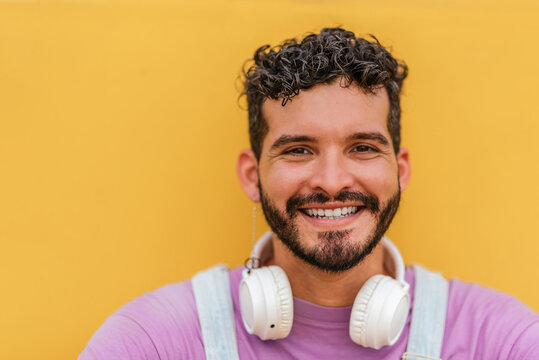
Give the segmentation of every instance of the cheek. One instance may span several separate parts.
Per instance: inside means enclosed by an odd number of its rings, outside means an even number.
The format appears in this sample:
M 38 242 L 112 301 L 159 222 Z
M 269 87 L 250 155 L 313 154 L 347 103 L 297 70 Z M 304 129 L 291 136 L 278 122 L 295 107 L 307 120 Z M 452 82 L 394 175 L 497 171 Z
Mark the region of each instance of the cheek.
M 305 180 L 305 172 L 298 168 L 292 168 L 289 166 L 283 166 L 279 164 L 279 166 L 275 165 L 269 168 L 261 169 L 260 174 L 260 180 L 265 193 L 269 197 L 276 203 L 278 207 L 300 191 Z
M 359 182 L 365 190 L 377 196 L 385 197 L 393 194 L 398 184 L 398 173 L 396 165 L 394 165 L 385 161 L 374 161 L 368 164 L 363 164 L 361 167 L 357 169 L 356 176 Z
M 298 192 L 308 179 L 309 176 L 308 171 L 305 167 L 298 166 L 294 166 L 294 164 L 276 164 L 268 169 L 261 170 L 261 181 L 265 191 L 270 192 L 270 191 L 278 197 L 282 195 L 288 198 L 293 194 Z

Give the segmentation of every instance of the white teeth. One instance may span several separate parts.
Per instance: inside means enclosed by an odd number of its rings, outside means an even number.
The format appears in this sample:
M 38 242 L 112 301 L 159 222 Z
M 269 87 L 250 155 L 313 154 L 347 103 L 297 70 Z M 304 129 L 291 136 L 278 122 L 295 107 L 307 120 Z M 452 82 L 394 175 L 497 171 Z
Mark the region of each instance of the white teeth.
M 305 209 L 304 212 L 308 215 L 314 218 L 323 219 L 335 219 L 344 217 L 352 215 L 358 211 L 358 206 L 352 206 L 350 207 L 345 207 L 333 209 Z

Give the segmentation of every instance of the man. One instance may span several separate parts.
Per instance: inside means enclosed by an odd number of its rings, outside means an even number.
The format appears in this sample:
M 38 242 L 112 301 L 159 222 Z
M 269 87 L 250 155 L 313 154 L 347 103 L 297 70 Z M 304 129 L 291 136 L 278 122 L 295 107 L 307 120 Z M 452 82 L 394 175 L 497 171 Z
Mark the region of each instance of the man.
M 400 258 L 389 242 L 381 240 L 397 210 L 401 193 L 410 178 L 408 151 L 400 146 L 400 91 L 408 69 L 392 57 L 378 42 L 357 38 L 353 33 L 337 28 L 310 35 L 300 41 L 290 40 L 275 48 L 262 47 L 255 52 L 254 64 L 245 74 L 245 90 L 249 107 L 249 129 L 252 149 L 240 152 L 237 170 L 242 187 L 253 202 L 260 202 L 273 234 L 269 235 L 270 244 L 257 251 L 248 271 L 238 268 L 226 275 L 232 300 L 233 322 L 227 334 L 216 335 L 204 319 L 206 312 L 226 301 L 211 295 L 214 287 L 187 282 L 170 285 L 136 299 L 111 316 L 90 340 L 79 359 L 198 359 L 213 354 L 212 338 L 234 339 L 222 342 L 243 359 L 334 359 L 397 359 L 401 358 L 484 359 L 539 359 L 539 316 L 510 296 L 452 279 L 446 294 L 428 287 L 417 293 L 419 271 L 399 269 Z M 366 321 L 372 311 L 363 292 L 376 292 L 377 285 L 394 279 L 386 295 L 379 295 L 372 307 L 381 306 L 397 293 L 399 298 L 392 311 L 399 314 L 389 318 L 390 336 L 379 341 L 368 338 L 386 321 L 381 320 L 354 335 L 353 327 Z M 426 313 L 425 328 L 439 330 L 438 353 L 410 354 L 415 317 L 425 309 L 416 306 L 420 300 L 441 299 L 443 312 Z M 275 284 L 280 308 L 277 321 L 257 330 L 257 295 L 248 281 L 269 268 L 270 283 L 259 286 L 263 293 Z M 417 343 L 428 344 L 433 334 L 422 332 Z M 270 302 L 274 299 L 265 293 L 265 301 Z

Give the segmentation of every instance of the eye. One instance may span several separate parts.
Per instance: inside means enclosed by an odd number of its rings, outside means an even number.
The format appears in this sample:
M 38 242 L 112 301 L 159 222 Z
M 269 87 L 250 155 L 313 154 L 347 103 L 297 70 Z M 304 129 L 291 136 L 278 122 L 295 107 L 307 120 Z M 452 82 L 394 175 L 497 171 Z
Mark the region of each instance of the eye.
M 304 147 L 296 147 L 285 151 L 284 153 L 286 154 L 297 155 L 307 155 L 312 153 Z
M 367 145 L 358 145 L 352 149 L 352 152 L 365 153 L 375 153 L 379 151 L 375 148 L 371 146 Z

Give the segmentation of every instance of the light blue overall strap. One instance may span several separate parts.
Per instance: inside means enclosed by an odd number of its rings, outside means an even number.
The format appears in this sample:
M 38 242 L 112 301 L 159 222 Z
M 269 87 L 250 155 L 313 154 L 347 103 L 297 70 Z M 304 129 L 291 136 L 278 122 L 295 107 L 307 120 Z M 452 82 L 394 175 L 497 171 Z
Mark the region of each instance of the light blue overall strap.
M 191 280 L 197 308 L 201 329 L 206 357 L 207 360 L 235 360 L 239 359 L 236 337 L 233 307 L 230 290 L 228 269 L 223 265 L 217 265 L 217 266 L 196 274 Z
M 417 360 L 430 359 L 440 359 L 445 326 L 449 289 L 449 282 L 438 273 L 429 271 L 418 265 L 413 265 L 415 276 L 415 283 L 412 314 L 407 350 L 403 355 L 401 359 Z

